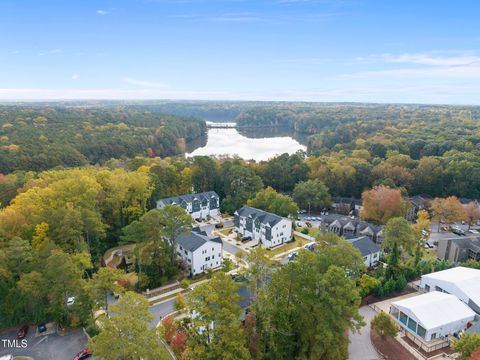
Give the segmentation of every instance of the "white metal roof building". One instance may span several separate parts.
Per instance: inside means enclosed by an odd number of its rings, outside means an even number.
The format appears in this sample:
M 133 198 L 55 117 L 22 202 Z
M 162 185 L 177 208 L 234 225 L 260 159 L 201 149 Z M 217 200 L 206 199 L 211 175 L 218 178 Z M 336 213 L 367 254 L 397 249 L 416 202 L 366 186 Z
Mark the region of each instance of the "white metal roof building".
M 456 267 L 449 269 L 429 274 L 427 274 L 422 276 L 420 286 L 427 292 L 434 291 L 438 291 L 455 295 L 458 298 L 476 312 L 480 314 L 480 270 L 463 267 Z
M 390 313 L 402 327 L 412 332 L 426 341 L 429 341 L 447 336 L 461 331 L 467 328 L 467 324 L 475 319 L 475 313 L 468 306 L 459 300 L 456 296 L 436 291 L 394 302 L 390 305 Z

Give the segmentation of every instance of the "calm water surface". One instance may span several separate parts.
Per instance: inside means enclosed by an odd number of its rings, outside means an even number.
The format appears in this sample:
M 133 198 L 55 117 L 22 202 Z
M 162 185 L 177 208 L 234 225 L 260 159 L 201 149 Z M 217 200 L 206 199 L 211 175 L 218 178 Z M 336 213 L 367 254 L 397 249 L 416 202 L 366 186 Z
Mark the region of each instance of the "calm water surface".
M 206 145 L 187 153 L 186 156 L 189 157 L 200 155 L 237 155 L 244 159 L 248 160 L 253 159 L 257 161 L 266 160 L 280 154 L 287 153 L 292 154 L 299 150 L 306 150 L 306 146 L 301 144 L 291 136 L 285 135 L 285 131 L 278 131 L 270 129 L 262 129 L 250 130 L 243 135 L 236 129 L 208 129 Z

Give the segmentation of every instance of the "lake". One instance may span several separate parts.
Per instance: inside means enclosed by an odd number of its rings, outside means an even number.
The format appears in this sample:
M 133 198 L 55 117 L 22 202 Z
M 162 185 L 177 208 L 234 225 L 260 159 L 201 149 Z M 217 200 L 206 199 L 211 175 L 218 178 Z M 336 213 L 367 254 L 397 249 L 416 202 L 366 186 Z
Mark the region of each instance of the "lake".
M 260 129 L 212 128 L 208 130 L 206 141 L 207 142 L 198 147 L 191 143 L 189 147 L 190 151 L 186 153 L 187 158 L 200 155 L 217 155 L 215 156 L 227 155 L 231 156 L 236 155 L 247 160 L 253 159 L 257 161 L 266 160 L 280 154 L 287 153 L 291 154 L 301 150 L 306 151 L 306 139 L 296 136 L 295 139 L 290 129 L 264 128 Z

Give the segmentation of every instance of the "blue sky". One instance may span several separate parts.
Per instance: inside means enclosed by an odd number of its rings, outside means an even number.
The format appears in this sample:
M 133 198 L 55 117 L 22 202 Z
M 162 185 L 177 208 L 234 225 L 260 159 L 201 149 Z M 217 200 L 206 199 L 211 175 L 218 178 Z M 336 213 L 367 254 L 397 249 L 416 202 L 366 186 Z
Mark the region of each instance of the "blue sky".
M 348 101 L 480 104 L 480 1 L 420 0 L 118 0 L 113 1 L 65 0 L 0 0 L 0 99 L 65 99 L 72 98 L 121 99 L 202 99 Z

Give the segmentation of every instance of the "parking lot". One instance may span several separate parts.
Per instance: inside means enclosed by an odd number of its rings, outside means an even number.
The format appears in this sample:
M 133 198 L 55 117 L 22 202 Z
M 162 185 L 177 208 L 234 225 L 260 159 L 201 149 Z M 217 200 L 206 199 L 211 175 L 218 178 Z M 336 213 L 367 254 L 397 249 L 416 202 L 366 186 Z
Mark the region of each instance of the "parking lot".
M 26 342 L 22 344 L 20 339 L 15 345 L 11 341 L 16 340 L 17 328 L 0 333 L 0 356 L 11 354 L 15 356 L 28 356 L 35 360 L 65 360 L 72 359 L 80 351 L 87 346 L 88 339 L 82 328 L 68 331 L 63 337 L 55 333 L 48 335 L 35 337 L 35 330 L 31 325 L 28 333 L 25 338 Z

